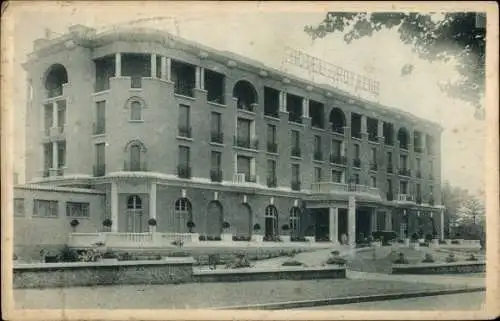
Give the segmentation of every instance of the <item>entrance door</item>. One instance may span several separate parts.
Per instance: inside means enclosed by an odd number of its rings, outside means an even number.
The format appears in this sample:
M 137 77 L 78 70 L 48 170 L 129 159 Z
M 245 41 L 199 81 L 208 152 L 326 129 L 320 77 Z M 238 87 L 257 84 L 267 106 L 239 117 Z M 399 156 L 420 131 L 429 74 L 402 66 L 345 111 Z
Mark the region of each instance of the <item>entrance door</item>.
M 344 233 L 347 237 L 348 231 L 348 210 L 344 208 L 339 208 L 338 211 L 338 241 L 342 243 L 342 236 Z
M 272 205 L 270 205 L 266 207 L 265 218 L 265 230 L 264 232 L 265 236 L 272 237 L 277 235 L 278 229 L 278 215 L 276 207 Z
M 363 240 L 360 238 L 367 238 L 371 235 L 370 231 L 371 225 L 370 227 L 371 215 L 370 211 L 360 209 L 356 211 L 356 241 L 358 242 Z
M 328 242 L 329 240 L 329 210 L 327 209 L 317 209 L 314 214 L 316 223 L 316 241 L 319 242 L 323 241 L 324 242 Z
M 143 227 L 144 229 L 143 218 L 143 211 L 142 200 L 138 195 L 133 195 L 128 197 L 127 202 L 127 232 L 132 233 L 140 233 L 144 232 Z
M 211 202 L 208 206 L 206 220 L 206 235 L 212 237 L 221 237 L 222 222 L 223 220 L 222 207 L 219 202 Z

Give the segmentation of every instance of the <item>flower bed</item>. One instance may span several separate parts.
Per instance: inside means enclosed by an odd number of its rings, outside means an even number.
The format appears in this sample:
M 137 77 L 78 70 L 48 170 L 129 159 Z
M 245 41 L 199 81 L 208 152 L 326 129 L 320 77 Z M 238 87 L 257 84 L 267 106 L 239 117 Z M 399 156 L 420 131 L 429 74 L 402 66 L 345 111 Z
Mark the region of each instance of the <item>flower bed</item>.
M 442 263 L 433 263 L 405 264 L 393 264 L 392 271 L 393 274 L 448 274 L 471 273 L 481 273 L 485 272 L 486 263 L 479 261 L 472 262 L 464 262 Z

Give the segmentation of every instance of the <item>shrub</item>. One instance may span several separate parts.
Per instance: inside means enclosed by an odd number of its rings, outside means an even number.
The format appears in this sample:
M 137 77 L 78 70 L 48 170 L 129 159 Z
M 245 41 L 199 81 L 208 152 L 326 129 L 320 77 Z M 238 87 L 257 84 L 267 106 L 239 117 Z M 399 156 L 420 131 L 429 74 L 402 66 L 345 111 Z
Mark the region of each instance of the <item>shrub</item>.
M 451 253 L 447 256 L 449 257 L 446 257 L 445 261 L 448 263 L 456 262 L 457 261 L 455 257 L 454 253 Z
M 430 242 L 433 240 L 433 235 L 431 234 L 426 234 L 425 237 L 425 241 Z
M 132 254 L 131 256 L 128 252 L 125 252 L 118 255 L 118 260 L 121 261 L 129 261 L 133 260 Z
M 431 263 L 435 262 L 435 261 L 432 256 L 431 254 L 427 253 L 426 253 L 424 258 L 422 262 L 425 263 Z
M 60 251 L 59 255 L 58 256 L 58 260 L 62 262 L 76 262 L 79 260 L 77 251 L 68 247 L 69 246 L 64 246 Z
M 340 254 L 341 253 L 337 250 L 335 250 L 330 253 L 335 256 L 339 256 Z
M 330 265 L 343 265 L 347 264 L 347 260 L 341 257 L 336 256 L 334 257 L 330 257 L 327 261 L 326 263 Z
M 265 241 L 276 242 L 282 242 L 282 240 L 279 236 L 275 236 L 267 235 L 268 236 L 264 236 L 263 240 Z
M 442 244 L 447 244 L 446 241 L 442 240 L 438 240 L 440 241 L 437 243 Z
M 409 264 L 408 260 L 405 257 L 404 253 L 400 252 L 397 259 L 393 262 L 396 264 Z
M 106 219 L 104 219 L 102 224 L 103 224 L 104 227 L 111 227 L 112 225 L 112 220 L 108 218 Z
M 411 239 L 413 242 L 417 242 L 419 240 L 419 236 L 418 233 L 413 233 L 411 237 Z
M 230 228 L 230 224 L 226 221 L 225 220 L 222 224 L 222 228 L 224 229 L 228 229 Z
M 289 225 L 288 224 L 284 224 L 282 227 L 283 232 L 284 231 L 288 231 L 289 229 Z
M 157 223 L 156 219 L 152 218 L 151 217 L 148 221 L 148 225 L 151 226 L 156 226 L 157 224 Z
M 470 255 L 466 260 L 467 261 L 476 261 L 478 260 L 472 252 Z
M 175 246 L 179 246 L 182 247 L 184 243 L 182 240 L 176 240 L 171 243 L 171 244 Z
M 200 235 L 199 237 L 199 241 L 206 241 L 207 240 L 207 236 L 203 235 Z
M 250 241 L 251 239 L 251 237 L 249 236 L 232 236 L 232 240 L 235 241 Z
M 395 240 L 397 236 L 397 233 L 394 231 L 377 231 L 372 233 L 372 237 L 377 240 L 381 240 L 387 242 L 393 240 Z
M 260 224 L 256 223 L 255 225 L 254 223 L 253 230 L 255 231 L 259 231 L 261 228 Z
M 301 236 L 292 236 L 291 239 L 291 241 L 296 242 L 307 242 L 307 239 L 305 237 Z
M 232 260 L 233 261 L 227 263 L 225 268 L 227 269 L 230 268 L 244 268 L 251 267 L 251 265 L 249 261 L 245 255 L 241 253 L 234 256 L 236 257 Z
M 189 233 L 192 233 L 192 231 L 196 226 L 194 222 L 192 221 L 188 221 L 186 224 L 187 227 L 189 231 Z
M 421 242 L 420 241 L 419 246 L 424 247 L 428 247 L 429 245 L 429 243 L 425 242 Z
M 118 257 L 114 252 L 108 251 L 106 252 L 102 255 L 103 260 L 104 259 L 118 259 Z
M 404 240 L 398 240 L 398 242 L 397 240 L 398 244 L 404 244 Z
M 168 257 L 189 257 L 190 255 L 189 253 L 180 251 L 178 252 L 173 252 L 168 254 Z
M 302 262 L 295 260 L 289 260 L 284 262 L 283 261 L 282 266 L 302 266 L 303 264 Z
M 76 228 L 80 223 L 77 219 L 74 219 L 70 221 L 70 225 L 72 228 Z
M 459 243 L 459 241 L 457 240 L 452 240 L 451 243 L 452 244 L 458 245 Z

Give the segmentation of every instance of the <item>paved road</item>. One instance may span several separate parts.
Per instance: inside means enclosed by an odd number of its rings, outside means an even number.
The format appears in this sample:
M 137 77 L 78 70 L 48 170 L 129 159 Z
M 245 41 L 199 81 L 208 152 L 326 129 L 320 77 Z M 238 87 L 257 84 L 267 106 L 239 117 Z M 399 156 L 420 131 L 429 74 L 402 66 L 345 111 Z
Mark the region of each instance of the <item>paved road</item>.
M 470 293 L 456 294 L 415 298 L 384 301 L 369 302 L 341 305 L 336 305 L 312 308 L 293 309 L 296 310 L 432 310 L 480 310 L 485 301 L 486 296 L 484 292 L 474 292 Z

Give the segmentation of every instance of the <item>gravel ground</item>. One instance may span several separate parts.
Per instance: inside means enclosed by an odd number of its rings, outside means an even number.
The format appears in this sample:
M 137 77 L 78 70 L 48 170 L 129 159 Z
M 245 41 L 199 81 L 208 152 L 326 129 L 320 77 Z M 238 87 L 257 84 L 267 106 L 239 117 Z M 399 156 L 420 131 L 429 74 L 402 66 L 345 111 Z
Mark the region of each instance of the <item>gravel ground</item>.
M 22 289 L 14 290 L 16 308 L 47 309 L 59 309 L 63 307 L 71 309 L 138 309 L 157 308 L 170 309 L 222 307 L 250 304 L 261 304 L 265 303 L 363 295 L 456 288 L 456 285 L 414 284 L 400 281 L 352 280 L 324 280 L 290 281 L 290 280 L 236 283 L 208 283 L 175 285 L 123 286 L 112 286 L 46 289 Z

